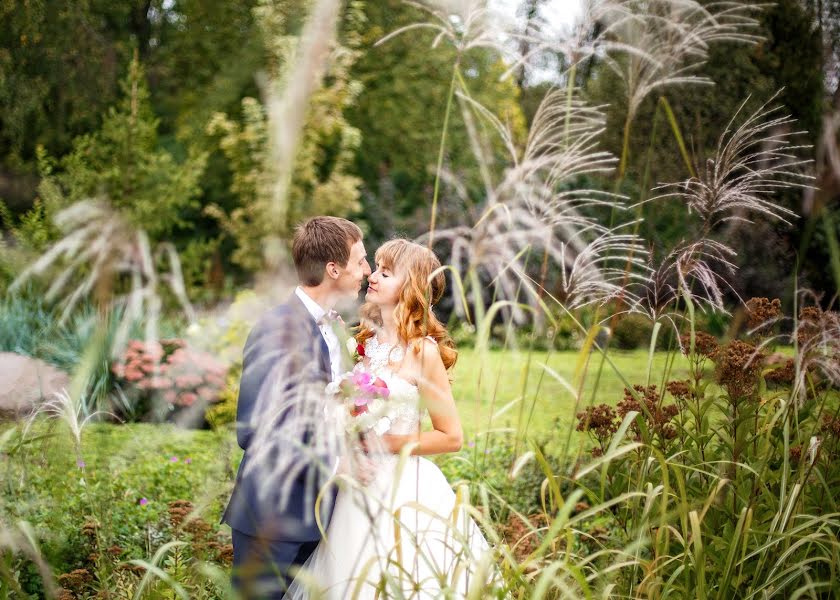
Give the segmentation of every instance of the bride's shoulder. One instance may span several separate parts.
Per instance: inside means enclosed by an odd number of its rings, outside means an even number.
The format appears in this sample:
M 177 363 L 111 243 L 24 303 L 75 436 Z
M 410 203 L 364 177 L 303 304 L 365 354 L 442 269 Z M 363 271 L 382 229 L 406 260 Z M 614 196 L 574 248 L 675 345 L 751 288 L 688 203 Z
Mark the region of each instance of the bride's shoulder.
M 428 364 L 427 361 L 437 362 L 441 361 L 440 350 L 437 341 L 431 336 L 425 336 L 427 337 L 415 339 L 411 345 L 414 355 L 419 362 Z

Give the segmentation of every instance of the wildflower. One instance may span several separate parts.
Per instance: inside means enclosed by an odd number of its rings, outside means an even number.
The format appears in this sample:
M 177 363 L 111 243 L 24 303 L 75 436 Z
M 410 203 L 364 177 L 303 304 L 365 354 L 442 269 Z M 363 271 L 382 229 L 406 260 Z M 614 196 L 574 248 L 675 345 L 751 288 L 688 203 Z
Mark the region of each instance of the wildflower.
M 748 316 L 748 327 L 753 330 L 769 324 L 778 320 L 781 316 L 781 303 L 779 299 L 770 300 L 763 297 L 753 297 L 746 304 Z
M 79 594 L 83 593 L 84 589 L 92 580 L 92 575 L 87 569 L 81 568 L 83 569 L 76 569 L 68 573 L 59 575 L 58 580 L 59 585 L 63 588 Z
M 170 462 L 175 463 L 177 463 L 179 460 L 177 456 L 171 456 L 170 458 Z
M 142 506 L 146 506 L 149 502 L 149 500 L 147 498 L 143 497 L 138 502 L 139 505 Z
M 76 594 L 69 590 L 64 588 L 59 588 L 57 592 L 57 597 L 56 595 L 57 600 L 76 600 Z
M 675 404 L 663 405 L 656 385 L 647 386 L 633 385 L 634 390 L 642 397 L 643 406 L 626 387 L 624 391 L 624 399 L 617 404 L 617 414 L 622 419 L 632 411 L 639 412 L 644 418 L 651 433 L 663 441 L 672 439 L 677 436 L 677 431 L 671 420 L 678 414 L 679 410 Z M 631 425 L 631 429 L 635 432 L 638 440 L 641 434 L 638 426 L 635 421 Z
M 689 380 L 674 380 L 676 381 L 671 381 L 666 384 L 666 390 L 676 399 L 682 402 L 684 402 L 691 398 L 692 393 Z
M 747 397 L 751 395 L 756 387 L 757 379 L 764 357 L 762 353 L 750 344 L 735 339 L 717 352 L 715 358 L 717 365 L 716 373 L 718 382 L 725 388 L 731 399 Z
M 81 532 L 83 535 L 93 540 L 96 536 L 97 529 L 99 525 L 94 519 L 89 519 L 85 521 L 82 527 Z
M 790 384 L 794 381 L 795 375 L 795 361 L 792 359 L 787 359 L 782 366 L 773 369 L 765 375 L 765 380 L 768 382 L 778 384 Z
M 695 332 L 695 344 L 694 348 L 696 355 L 708 358 L 713 357 L 719 348 L 717 339 L 713 336 L 704 332 Z M 680 342 L 681 348 L 684 354 L 688 355 L 690 348 L 690 334 L 680 335 Z
M 86 462 L 81 459 L 77 459 L 76 464 L 78 468 L 83 469 L 86 467 Z
M 178 528 L 192 511 L 194 506 L 191 502 L 184 500 L 177 500 L 169 503 L 168 506 L 168 511 L 170 519 L 170 522 L 173 528 Z
M 180 394 L 178 398 L 178 404 L 182 406 L 188 407 L 195 403 L 198 397 L 195 393 L 190 392 L 186 392 Z
M 217 556 L 217 561 L 224 565 L 231 565 L 233 558 L 233 548 L 231 544 L 223 544 L 219 550 Z
M 835 417 L 824 413 L 823 417 L 823 421 L 821 425 L 820 430 L 824 435 L 838 439 L 840 439 L 840 417 Z
M 188 457 L 184 459 L 185 464 L 191 464 L 192 462 L 191 458 L 189 457 Z
M 591 432 L 603 447 L 605 441 L 617 431 L 619 424 L 616 418 L 615 410 L 610 406 L 606 404 L 601 404 L 596 406 L 590 406 L 575 415 L 579 421 L 576 430 L 582 432 Z

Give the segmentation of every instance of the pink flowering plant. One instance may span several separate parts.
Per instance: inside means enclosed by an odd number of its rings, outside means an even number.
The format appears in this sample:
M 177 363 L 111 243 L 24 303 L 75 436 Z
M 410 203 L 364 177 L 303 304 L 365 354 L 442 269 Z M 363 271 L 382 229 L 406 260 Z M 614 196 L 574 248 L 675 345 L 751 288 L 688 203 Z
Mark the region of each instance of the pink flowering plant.
M 137 413 L 141 413 L 156 401 L 161 401 L 167 409 L 188 408 L 199 402 L 209 404 L 217 402 L 225 385 L 226 366 L 211 355 L 189 347 L 182 339 L 169 339 L 156 342 L 130 341 L 123 356 L 112 363 L 111 370 L 116 382 L 137 407 Z
M 337 397 L 342 404 L 346 418 L 346 429 L 349 434 L 363 434 L 372 432 L 378 435 L 384 434 L 391 427 L 393 407 L 388 401 L 390 391 L 385 381 L 369 372 L 362 363 L 358 363 L 352 370 L 327 386 L 327 392 Z

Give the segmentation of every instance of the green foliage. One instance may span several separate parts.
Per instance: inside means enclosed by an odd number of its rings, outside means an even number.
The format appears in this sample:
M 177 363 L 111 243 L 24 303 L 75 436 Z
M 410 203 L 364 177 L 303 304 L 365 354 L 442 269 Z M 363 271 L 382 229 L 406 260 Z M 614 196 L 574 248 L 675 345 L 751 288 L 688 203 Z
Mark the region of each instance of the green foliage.
M 669 381 L 665 390 L 637 385 L 614 410 L 605 405 L 578 414 L 579 429 L 596 441 L 594 465 L 603 465 L 581 480 L 591 504 L 611 502 L 631 490 L 643 492 L 644 498 L 626 498 L 610 516 L 610 535 L 599 547 L 622 547 L 633 539 L 647 538 L 650 545 L 642 563 L 653 567 L 646 573 L 641 568 L 626 572 L 630 579 L 618 582 L 622 590 L 645 585 L 686 596 L 696 589 L 700 597 L 746 597 L 755 592 L 790 596 L 807 589 L 836 589 L 837 551 L 837 491 L 840 424 L 836 393 L 821 387 L 829 373 L 808 358 L 817 350 L 810 325 L 799 329 L 802 352 L 785 364 L 766 361 L 768 348 L 737 340 L 719 347 L 712 336 L 698 337 L 695 351 L 690 354 L 691 372 L 689 379 Z M 615 450 L 631 441 L 640 443 L 619 454 Z M 692 569 L 677 568 L 684 561 L 691 561 Z M 615 454 L 612 460 L 601 460 L 603 454 Z M 804 317 L 816 326 L 817 316 Z M 801 397 L 802 386 L 812 391 Z M 796 539 L 809 539 L 812 543 L 797 543 Z M 813 565 L 804 576 L 803 565 Z M 837 344 L 825 339 L 820 344 Z
M 145 76 L 139 62 L 136 58 L 131 64 L 126 79 L 121 82 L 122 95 L 117 105 L 110 108 L 99 131 L 75 138 L 72 152 L 60 160 L 61 172 L 55 174 L 45 173 L 44 194 L 62 193 L 64 207 L 84 199 L 104 195 L 115 208 L 126 214 L 135 225 L 145 230 L 153 240 L 165 239 L 175 228 L 187 226 L 183 218 L 184 209 L 195 204 L 206 159 L 204 154 L 194 154 L 182 162 L 160 146 L 157 136 L 158 122 L 152 111 Z
M 58 574 L 82 568 L 102 571 L 105 558 L 111 559 L 110 569 L 129 560 L 149 558 L 165 543 L 173 539 L 196 540 L 187 525 L 180 530 L 173 528 L 170 503 L 189 498 L 197 505 L 194 516 L 200 515 L 209 526 L 203 551 L 217 554 L 207 543 L 219 532 L 218 522 L 227 489 L 235 468 L 232 439 L 207 432 L 185 432 L 174 427 L 137 425 L 125 426 L 92 425 L 83 430 L 82 463 L 77 463 L 65 431 L 42 421 L 30 435 L 46 435 L 7 461 L 5 484 L 0 491 L 0 521 L 12 524 L 22 519 L 34 524 L 44 557 Z M 114 556 L 105 556 L 106 550 L 118 545 L 120 551 Z M 90 561 L 91 551 L 102 553 L 101 560 Z M 36 592 L 35 582 L 30 579 L 26 586 L 30 592 Z M 106 588 L 108 581 L 102 580 L 99 585 Z
M 240 124 L 225 113 L 215 113 L 207 126 L 207 132 L 216 139 L 228 162 L 232 175 L 230 190 L 238 199 L 238 205 L 228 212 L 215 204 L 208 207 L 207 212 L 219 220 L 220 226 L 237 244 L 232 256 L 232 261 L 247 271 L 258 271 L 264 264 L 264 242 L 270 235 L 289 240 L 294 226 L 307 217 L 320 214 L 347 216 L 359 210 L 359 179 L 349 172 L 361 140 L 359 131 L 347 123 L 343 113 L 355 100 L 360 88 L 349 76 L 349 70 L 357 55 L 353 47 L 345 47 L 335 53 L 326 76 L 326 84 L 315 92 L 310 102 L 303 134 L 294 162 L 291 186 L 286 200 L 288 208 L 280 231 L 271 215 L 276 172 L 272 165 L 267 116 L 263 107 L 256 99 L 247 97 L 242 100 Z M 283 49 L 294 43 L 294 39 L 274 32 L 275 41 L 281 47 L 274 49 L 279 78 L 288 66 L 282 60 Z M 281 25 L 286 18 L 269 10 L 263 15 L 263 20 L 277 19 Z
M 635 313 L 630 313 L 619 318 L 615 326 L 612 330 L 612 339 L 617 348 L 621 350 L 649 349 L 653 330 L 653 323 L 647 316 Z M 665 335 L 660 331 L 660 335 L 657 339 L 657 348 L 663 348 Z
M 437 463 L 452 486 L 465 482 L 471 485 L 479 481 L 489 491 L 491 500 L 489 507 L 493 522 L 506 523 L 513 511 L 529 516 L 541 513 L 544 509 L 541 488 L 546 475 L 536 460 L 529 460 L 522 466 L 513 471 L 517 450 L 523 448 L 514 435 L 480 435 L 467 440 L 463 449 L 456 454 L 430 457 Z M 552 445 L 550 436 L 542 432 L 534 442 L 548 458 L 554 472 L 560 472 L 562 460 L 547 451 Z M 473 497 L 473 502 L 478 504 L 481 499 Z
M 216 430 L 221 429 L 236 422 L 237 407 L 239 390 L 239 383 L 241 375 L 241 364 L 238 367 L 231 370 L 227 377 L 226 386 L 219 396 L 219 402 L 208 409 L 205 418 L 212 428 Z
M 406 3 L 389 0 L 365 5 L 366 27 L 362 35 L 362 54 L 350 73 L 364 88 L 357 101 L 348 111 L 348 120 L 361 131 L 361 145 L 356 157 L 357 169 L 365 184 L 365 214 L 375 239 L 388 238 L 396 232 L 421 233 L 428 224 L 434 169 L 438 154 L 448 90 L 456 60 L 456 51 L 445 43 L 432 47 L 436 32 L 418 28 L 376 46 L 381 38 L 403 26 L 428 20 L 427 14 Z M 521 143 L 525 135 L 525 119 L 519 104 L 519 91 L 512 79 L 499 80 L 506 67 L 492 50 L 478 48 L 461 57 L 460 67 L 471 96 L 510 126 L 516 140 Z M 457 101 L 452 111 L 446 146 L 446 168 L 472 185 L 481 186 L 476 163 Z M 501 157 L 502 149 L 490 132 L 481 132 L 488 146 Z M 455 197 L 444 208 L 459 216 L 465 208 Z

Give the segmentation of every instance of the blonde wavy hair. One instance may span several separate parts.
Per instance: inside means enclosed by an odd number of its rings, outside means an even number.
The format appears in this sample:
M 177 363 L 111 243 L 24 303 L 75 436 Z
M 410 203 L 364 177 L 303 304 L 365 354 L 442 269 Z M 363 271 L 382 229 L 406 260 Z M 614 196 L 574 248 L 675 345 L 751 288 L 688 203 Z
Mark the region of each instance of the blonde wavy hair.
M 435 316 L 432 307 L 442 298 L 445 287 L 445 279 L 440 262 L 434 252 L 427 247 L 405 239 L 394 239 L 385 243 L 376 251 L 375 258 L 376 263 L 406 277 L 395 310 L 395 319 L 400 340 L 418 354 L 424 338 L 429 336 L 435 340 L 444 366 L 448 371 L 457 361 L 457 350 L 445 327 Z M 360 309 L 361 322 L 359 331 L 355 338 L 362 345 L 376 333 L 376 329 L 382 325 L 380 307 L 367 301 Z

